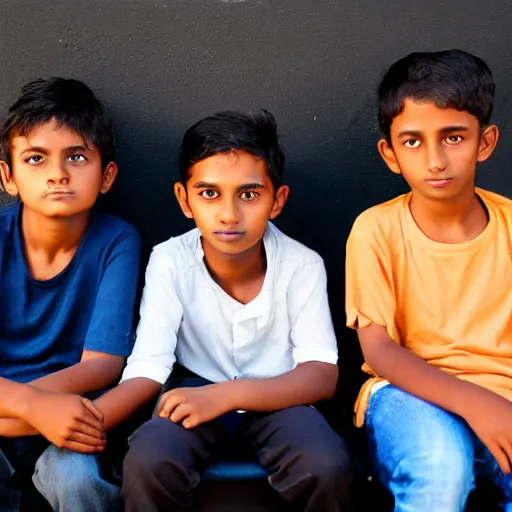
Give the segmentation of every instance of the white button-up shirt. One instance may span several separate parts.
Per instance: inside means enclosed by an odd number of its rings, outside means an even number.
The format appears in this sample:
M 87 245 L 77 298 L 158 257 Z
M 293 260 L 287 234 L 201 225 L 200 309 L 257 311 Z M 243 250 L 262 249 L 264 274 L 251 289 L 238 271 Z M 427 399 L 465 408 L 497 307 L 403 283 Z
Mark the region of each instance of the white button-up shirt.
M 326 288 L 326 275 L 323 261 L 317 253 L 285 235 L 270 222 L 263 238 L 267 261 L 266 275 L 259 295 L 245 305 L 238 302 L 224 291 L 212 278 L 205 265 L 199 230 L 195 229 L 155 246 L 148 264 L 135 346 L 122 376 L 122 381 L 138 377 L 145 377 L 163 384 L 169 376 L 175 361 L 202 377 L 216 383 L 237 378 L 262 378 L 276 376 L 291 370 L 299 363 L 315 361 L 337 364 L 337 346 L 328 304 Z

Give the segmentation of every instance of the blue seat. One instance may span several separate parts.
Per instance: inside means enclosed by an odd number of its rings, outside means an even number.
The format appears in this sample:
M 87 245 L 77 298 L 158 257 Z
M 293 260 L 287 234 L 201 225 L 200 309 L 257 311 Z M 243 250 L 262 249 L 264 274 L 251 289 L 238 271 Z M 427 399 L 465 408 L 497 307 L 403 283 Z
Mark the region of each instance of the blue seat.
M 216 481 L 242 481 L 267 479 L 268 475 L 267 471 L 257 462 L 249 461 L 218 461 L 211 464 L 203 475 L 203 480 Z

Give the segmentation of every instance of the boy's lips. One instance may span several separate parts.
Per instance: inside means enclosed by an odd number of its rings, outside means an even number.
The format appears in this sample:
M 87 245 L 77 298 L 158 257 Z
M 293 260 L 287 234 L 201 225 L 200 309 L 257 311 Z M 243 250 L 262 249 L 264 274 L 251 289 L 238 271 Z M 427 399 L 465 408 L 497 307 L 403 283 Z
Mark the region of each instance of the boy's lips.
M 431 185 L 437 188 L 443 187 L 447 185 L 451 182 L 453 178 L 437 178 L 435 179 L 429 179 L 425 180 Z
M 221 230 L 219 231 L 215 231 L 214 234 L 219 238 L 226 241 L 235 240 L 239 239 L 240 238 L 245 234 L 243 231 L 229 230 Z
M 50 189 L 46 191 L 45 191 L 43 195 L 43 197 L 59 197 L 70 196 L 74 195 L 74 192 L 68 189 Z

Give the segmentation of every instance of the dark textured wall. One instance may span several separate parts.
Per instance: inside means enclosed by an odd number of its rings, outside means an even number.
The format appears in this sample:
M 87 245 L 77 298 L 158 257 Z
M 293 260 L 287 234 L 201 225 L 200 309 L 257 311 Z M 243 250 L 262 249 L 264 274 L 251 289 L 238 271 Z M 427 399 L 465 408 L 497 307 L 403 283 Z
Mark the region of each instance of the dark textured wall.
M 288 158 L 287 179 L 293 192 L 279 224 L 285 231 L 319 251 L 327 262 L 336 319 L 344 323 L 341 294 L 345 240 L 354 217 L 367 206 L 386 200 L 405 190 L 401 180 L 387 171 L 377 156 L 373 96 L 378 77 L 390 63 L 409 52 L 460 47 L 483 57 L 493 69 L 498 88 L 494 120 L 500 125 L 502 138 L 494 157 L 480 169 L 479 184 L 512 197 L 512 5 L 510 0 L 452 0 L 448 2 L 415 0 L 95 0 L 0 1 L 0 115 L 17 96 L 21 85 L 34 77 L 63 76 L 82 79 L 101 95 L 117 124 L 119 179 L 110 199 L 113 209 L 139 227 L 148 247 L 190 227 L 178 211 L 171 189 L 176 176 L 176 153 L 183 130 L 201 117 L 218 109 L 270 109 L 277 117 Z

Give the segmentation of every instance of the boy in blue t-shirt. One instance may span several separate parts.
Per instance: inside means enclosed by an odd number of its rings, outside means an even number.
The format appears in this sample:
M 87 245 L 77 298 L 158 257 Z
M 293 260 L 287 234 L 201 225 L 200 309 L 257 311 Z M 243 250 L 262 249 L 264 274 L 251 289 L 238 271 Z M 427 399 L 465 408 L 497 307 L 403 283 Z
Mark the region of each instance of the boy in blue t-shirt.
M 35 471 L 33 482 L 55 510 L 99 510 L 117 505 L 118 489 L 100 476 L 97 454 L 105 449 L 105 431 L 102 408 L 80 395 L 107 388 L 117 381 L 133 344 L 132 323 L 140 256 L 140 238 L 133 227 L 116 217 L 93 208 L 99 194 L 108 192 L 117 176 L 117 166 L 113 163 L 114 143 L 113 127 L 100 102 L 86 86 L 79 81 L 55 78 L 35 80 L 24 87 L 20 98 L 11 108 L 0 129 L 0 175 L 5 191 L 20 200 L 0 212 L 0 500 L 4 510 L 19 510 L 20 496 L 12 477 L 15 472 L 23 478 Z

